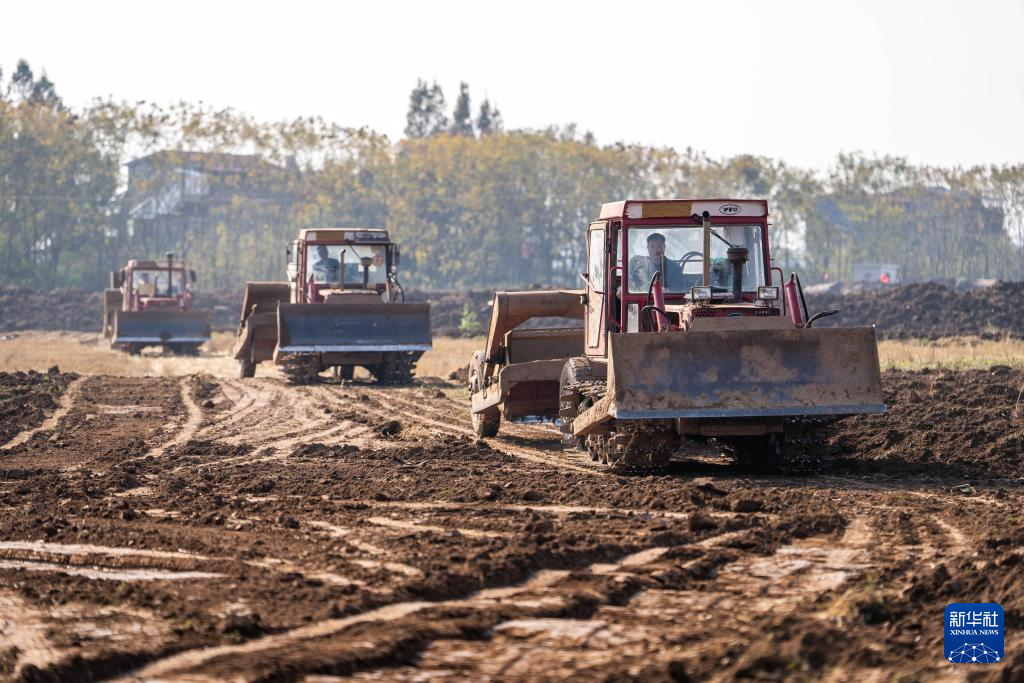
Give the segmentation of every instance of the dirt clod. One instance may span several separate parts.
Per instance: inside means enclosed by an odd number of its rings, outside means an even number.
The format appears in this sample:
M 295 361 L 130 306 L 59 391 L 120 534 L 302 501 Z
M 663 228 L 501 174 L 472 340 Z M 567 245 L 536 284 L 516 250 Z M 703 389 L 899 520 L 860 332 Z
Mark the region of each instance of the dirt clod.
M 763 508 L 763 503 L 759 500 L 751 498 L 743 498 L 735 501 L 732 505 L 732 509 L 734 512 L 747 513 L 760 512 Z
M 380 435 L 386 437 L 393 437 L 398 435 L 402 430 L 402 426 L 400 422 L 396 420 L 388 420 L 378 426 L 377 430 Z

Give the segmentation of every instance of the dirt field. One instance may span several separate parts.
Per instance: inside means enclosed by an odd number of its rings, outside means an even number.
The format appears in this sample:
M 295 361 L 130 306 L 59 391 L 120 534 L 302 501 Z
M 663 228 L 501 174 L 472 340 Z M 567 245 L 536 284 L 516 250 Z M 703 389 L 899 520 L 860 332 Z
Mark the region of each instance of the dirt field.
M 1024 529 L 1024 422 L 1013 414 L 1024 380 L 1022 368 L 981 363 L 974 369 L 889 370 L 884 377 L 889 416 L 840 421 L 812 459 L 771 476 L 741 469 L 712 451 L 681 454 L 666 473 L 630 476 L 607 475 L 577 453 L 562 450 L 551 425 L 505 424 L 499 437 L 481 443 L 470 436 L 464 387 L 423 373 L 412 387 L 384 388 L 361 382 L 288 387 L 270 367 L 253 380 L 232 379 L 234 366 L 223 357 L 130 359 L 91 347 L 93 371 L 64 381 L 46 408 L 23 419 L 0 454 L 0 674 L 9 680 L 330 681 L 343 674 L 369 680 L 733 680 L 821 679 L 839 681 L 1020 680 L 1024 675 Z M 942 658 L 942 612 L 949 602 L 999 602 L 1007 613 L 1007 658 L 997 665 L 953 666 Z M 442 345 L 426 365 L 440 377 L 466 350 Z M 42 341 L 81 344 L 83 339 L 32 337 L 37 361 L 48 360 Z M 3 363 L 29 361 L 0 347 Z

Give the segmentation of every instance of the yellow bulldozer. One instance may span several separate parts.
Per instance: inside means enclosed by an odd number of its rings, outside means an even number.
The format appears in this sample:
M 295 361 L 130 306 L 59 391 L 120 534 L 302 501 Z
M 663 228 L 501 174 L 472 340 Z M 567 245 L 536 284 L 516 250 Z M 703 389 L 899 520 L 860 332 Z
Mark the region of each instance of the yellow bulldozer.
M 495 434 L 502 415 L 557 417 L 565 443 L 588 452 L 592 459 L 616 469 L 664 465 L 684 441 L 714 442 L 738 459 L 762 465 L 780 462 L 786 445 L 806 441 L 821 423 L 837 416 L 885 412 L 874 327 L 815 329 L 814 322 L 838 310 L 809 315 L 796 274 L 784 283 L 782 270 L 771 266 L 767 201 L 734 199 L 674 200 L 628 200 L 605 204 L 586 232 L 587 262 L 583 291 L 554 293 L 508 292 L 496 296 L 486 350 L 476 353 L 469 367 L 472 420 L 481 437 Z M 564 333 L 518 330 L 512 323 L 537 315 L 571 315 L 584 319 L 572 340 Z M 519 337 L 555 335 L 561 343 L 546 345 L 543 359 L 517 353 Z M 524 378 L 535 382 L 534 388 L 523 387 Z
M 330 368 L 338 378 L 352 379 L 355 367 L 364 366 L 380 384 L 402 384 L 412 382 L 415 364 L 422 354 L 432 347 L 429 303 L 404 303 L 404 292 L 398 280 L 400 247 L 390 241 L 387 230 L 376 228 L 302 228 L 297 239 L 287 246 L 287 282 L 247 282 L 233 355 L 239 362 L 241 378 L 252 377 L 259 362 L 272 361 L 280 366 L 293 383 L 315 382 L 322 371 Z

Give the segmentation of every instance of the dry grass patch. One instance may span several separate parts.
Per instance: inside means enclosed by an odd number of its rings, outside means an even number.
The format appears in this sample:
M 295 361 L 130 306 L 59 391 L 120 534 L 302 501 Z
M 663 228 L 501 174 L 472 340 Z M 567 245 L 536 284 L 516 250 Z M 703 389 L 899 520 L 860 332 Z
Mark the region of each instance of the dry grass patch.
M 210 341 L 202 348 L 211 352 L 228 354 L 231 352 L 237 337 L 236 333 L 232 332 L 213 332 Z
M 141 376 L 181 376 L 201 372 L 224 378 L 237 377 L 238 364 L 229 354 L 235 338 L 232 333 L 216 332 L 199 357 L 182 357 L 163 355 L 155 348 L 146 349 L 140 357 L 108 349 L 106 342 L 93 333 L 67 332 L 25 332 L 5 335 L 0 340 L 0 371 L 35 370 L 42 372 L 57 364 L 62 371 L 90 375 Z M 483 338 L 460 339 L 440 337 L 435 339 L 433 350 L 426 352 L 417 365 L 417 376 L 446 378 L 452 371 L 465 367 L 473 351 L 483 347 Z M 271 361 L 257 365 L 257 377 L 280 377 L 278 369 Z M 368 378 L 368 374 L 360 370 L 356 376 Z
M 1006 338 L 1001 340 L 985 340 L 975 337 L 957 337 L 935 340 L 884 340 L 879 343 L 879 355 L 882 369 L 895 369 L 912 370 L 926 368 L 940 368 L 956 370 L 986 368 L 995 365 L 1006 365 L 1014 367 L 1024 367 L 1024 340 Z
M 111 351 L 97 334 L 76 332 L 26 332 L 0 336 L 0 371 L 35 370 L 42 372 L 55 365 L 65 372 L 127 376 L 179 376 L 202 372 L 223 378 L 237 376 L 237 363 L 228 355 L 235 335 L 223 332 L 215 333 L 208 349 L 204 348 L 201 357 L 180 357 L 160 355 L 156 349 L 147 349 L 144 355 L 133 357 L 121 352 Z M 880 362 L 883 369 L 945 368 L 954 370 L 990 367 L 994 365 L 1024 366 L 1024 340 L 984 340 L 974 337 L 961 337 L 936 340 L 886 340 L 879 343 Z M 434 339 L 433 349 L 423 355 L 417 366 L 417 376 L 446 378 L 454 371 L 465 368 L 473 352 L 483 348 L 484 337 L 464 338 L 439 337 Z M 258 365 L 257 377 L 280 377 L 277 367 L 268 362 Z
M 459 338 L 441 337 L 433 339 L 433 349 L 425 353 L 417 363 L 416 374 L 421 377 L 435 377 L 446 378 L 454 371 L 467 367 L 473 352 L 483 349 L 485 342 L 485 338 L 481 336 L 469 338 Z
M 74 372 L 85 375 L 142 376 L 181 376 L 197 373 L 206 373 L 219 377 L 236 377 L 238 370 L 236 362 L 224 353 L 204 349 L 200 357 L 182 357 L 163 355 L 155 348 L 146 349 L 142 356 L 131 356 L 126 353 L 109 349 L 107 343 L 96 334 L 76 332 L 20 332 L 3 335 L 0 339 L 0 371 L 36 370 L 42 372 L 55 365 L 65 372 Z M 257 371 L 257 376 L 274 376 L 278 372 L 272 364 L 261 364 Z M 218 344 L 218 335 L 214 336 L 213 344 Z
M 0 371 L 23 371 L 34 370 L 42 372 L 55 365 L 65 372 L 75 372 L 81 374 L 101 374 L 125 376 L 137 376 L 148 374 L 144 359 L 112 352 L 96 334 L 69 332 L 29 332 L 8 334 L 0 343 Z

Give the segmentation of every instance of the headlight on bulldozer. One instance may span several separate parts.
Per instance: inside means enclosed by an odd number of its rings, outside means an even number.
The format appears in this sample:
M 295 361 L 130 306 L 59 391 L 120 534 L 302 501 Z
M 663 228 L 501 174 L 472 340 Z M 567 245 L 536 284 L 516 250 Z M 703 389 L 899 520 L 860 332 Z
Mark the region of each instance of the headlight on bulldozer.
M 774 301 L 779 299 L 779 288 L 776 286 L 759 286 L 757 292 L 757 299 L 764 301 Z
M 695 286 L 691 288 L 691 300 L 696 301 L 710 301 L 712 298 L 712 288 L 709 286 Z

